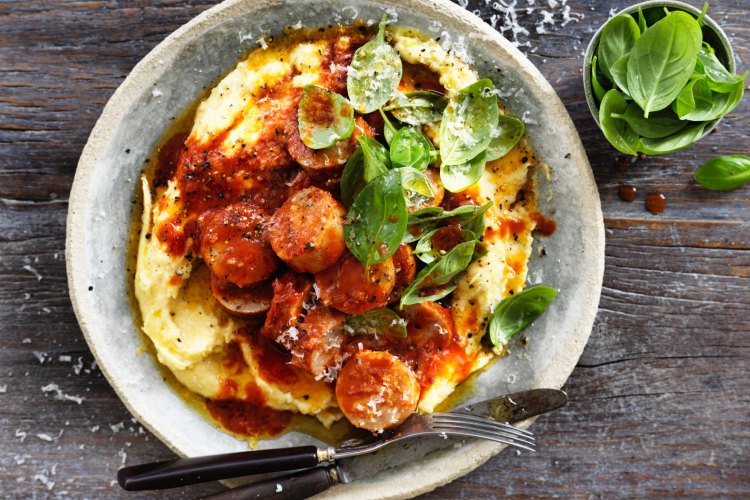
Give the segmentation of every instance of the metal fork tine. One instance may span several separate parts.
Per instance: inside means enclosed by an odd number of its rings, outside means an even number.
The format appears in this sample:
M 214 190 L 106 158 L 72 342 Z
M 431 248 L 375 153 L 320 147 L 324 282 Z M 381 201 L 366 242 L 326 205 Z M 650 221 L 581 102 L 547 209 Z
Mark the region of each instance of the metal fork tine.
M 500 437 L 484 432 L 479 432 L 458 428 L 441 427 L 440 429 L 434 429 L 433 432 L 440 435 L 444 433 L 447 434 L 458 435 L 468 437 L 472 437 L 501 443 L 533 452 L 535 452 L 534 444 L 523 443 L 512 438 Z
M 513 440 L 531 445 L 535 444 L 533 438 L 522 436 L 512 435 L 501 429 L 491 427 L 473 423 L 450 422 L 444 421 L 433 421 L 433 430 L 446 429 L 461 429 L 473 432 L 482 433 Z
M 528 437 L 533 439 L 533 433 L 529 431 L 517 428 L 507 423 L 494 420 L 487 418 L 458 413 L 452 413 L 435 413 L 431 415 L 433 420 L 440 420 L 458 422 L 472 422 L 482 424 L 490 425 L 494 428 L 501 428 L 515 435 Z
M 513 432 L 509 432 L 506 428 L 497 426 L 490 422 L 463 422 L 459 420 L 445 419 L 433 420 L 433 426 L 442 426 L 451 425 L 463 427 L 463 428 L 481 430 L 491 432 L 498 432 L 509 438 L 516 439 L 526 442 L 533 443 L 535 439 L 533 435 L 531 437 L 527 434 L 518 434 Z

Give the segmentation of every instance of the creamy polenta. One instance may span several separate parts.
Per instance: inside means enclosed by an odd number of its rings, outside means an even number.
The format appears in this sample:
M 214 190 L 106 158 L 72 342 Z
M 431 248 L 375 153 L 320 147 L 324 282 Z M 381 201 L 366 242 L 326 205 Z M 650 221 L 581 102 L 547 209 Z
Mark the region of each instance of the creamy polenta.
M 372 31 L 358 26 L 292 33 L 252 52 L 224 77 L 198 106 L 191 127 L 173 160 L 174 168 L 142 179 L 144 204 L 134 289 L 146 333 L 153 343 L 157 357 L 187 389 L 213 402 L 229 402 L 258 407 L 314 416 L 327 426 L 344 415 L 354 424 L 374 431 L 397 424 L 414 411 L 430 412 L 464 380 L 500 353 L 483 341 L 490 313 L 501 300 L 524 289 L 536 215 L 531 172 L 537 160 L 525 138 L 500 158 L 486 162 L 481 179 L 459 192 L 446 192 L 441 183 L 437 157 L 422 174 L 432 185 L 422 204 L 408 210 L 433 206 L 448 209 L 491 202 L 478 238 L 485 251 L 475 256 L 442 299 L 399 306 L 399 301 L 425 266 L 415 258 L 415 239 L 402 245 L 384 261 L 365 266 L 351 252 L 346 225 L 354 224 L 341 181 L 343 168 L 365 140 L 383 140 L 386 125 L 380 112 L 353 113 L 347 101 L 335 110 L 352 115 L 354 129 L 326 147 L 309 147 L 302 130 L 300 101 L 311 88 L 345 98 L 354 52 L 374 37 Z M 385 40 L 404 64 L 397 95 L 420 91 L 451 98 L 480 79 L 473 69 L 431 39 L 409 28 L 389 27 Z M 367 313 L 386 310 L 396 318 L 390 326 L 407 332 L 405 337 L 358 329 Z M 460 238 L 440 251 L 445 255 L 467 232 L 448 218 L 438 227 Z M 439 121 L 416 126 L 439 149 Z M 247 432 L 220 418 L 227 428 Z

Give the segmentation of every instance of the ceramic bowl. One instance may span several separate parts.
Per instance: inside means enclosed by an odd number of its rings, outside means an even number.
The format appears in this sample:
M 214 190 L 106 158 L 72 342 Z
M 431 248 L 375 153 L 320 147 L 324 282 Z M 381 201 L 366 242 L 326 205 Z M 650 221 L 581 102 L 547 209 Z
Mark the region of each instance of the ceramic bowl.
M 144 340 L 128 297 L 132 279 L 127 262 L 127 242 L 139 174 L 170 121 L 232 67 L 247 50 L 257 47 L 259 35 L 280 34 L 286 25 L 320 26 L 335 23 L 350 23 L 355 17 L 376 21 L 385 9 L 402 25 L 410 25 L 462 51 L 480 73 L 491 77 L 507 98 L 508 109 L 526 121 L 528 134 L 540 158 L 551 170 L 537 169 L 541 208 L 546 214 L 556 209 L 557 233 L 539 242 L 547 256 L 536 247 L 530 267 L 530 283 L 544 282 L 561 290 L 552 307 L 527 331 L 530 345 L 511 344 L 513 354 L 494 363 L 477 377 L 466 400 L 476 401 L 499 394 L 536 387 L 562 387 L 577 361 L 590 334 L 598 303 L 603 273 L 604 230 L 597 188 L 579 137 L 562 103 L 537 69 L 510 43 L 475 16 L 446 0 L 229 0 L 205 12 L 169 36 L 136 66 L 107 104 L 82 153 L 71 194 L 67 230 L 67 259 L 70 296 L 84 335 L 105 376 L 133 415 L 162 441 L 183 457 L 244 450 L 248 445 L 217 428 L 164 382 L 154 356 L 141 352 Z M 474 469 L 503 448 L 487 441 L 467 441 L 463 446 L 446 449 L 409 464 L 362 481 L 333 488 L 326 494 L 335 498 L 403 498 L 426 492 Z M 259 449 L 320 442 L 293 431 L 276 439 L 259 442 Z
M 730 72 L 735 72 L 735 56 L 728 36 L 711 17 L 707 14 L 704 18 L 703 34 L 704 40 L 714 48 L 718 59 Z M 596 53 L 601 35 L 606 23 L 599 28 L 589 43 L 585 53 L 583 68 L 583 80 L 585 97 L 590 111 L 596 123 L 600 126 L 599 119 L 599 108 L 592 88 L 591 77 L 591 66 L 593 57 Z M 649 12 L 657 9 L 682 10 L 698 18 L 702 10 L 686 3 L 672 0 L 651 0 L 627 7 L 617 14 L 637 15 L 638 9 L 642 10 L 647 19 Z M 718 124 L 721 119 L 717 119 L 707 125 L 701 138 L 709 134 Z

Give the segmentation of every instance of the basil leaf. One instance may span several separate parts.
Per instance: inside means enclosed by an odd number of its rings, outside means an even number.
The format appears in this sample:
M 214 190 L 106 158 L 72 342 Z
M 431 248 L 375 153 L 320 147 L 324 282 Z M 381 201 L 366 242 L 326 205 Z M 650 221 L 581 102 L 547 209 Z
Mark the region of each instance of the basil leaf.
M 442 95 L 431 91 L 415 91 L 404 94 L 398 94 L 394 100 L 384 109 L 391 112 L 395 118 L 402 122 L 416 126 L 427 124 L 435 123 L 441 120 L 442 115 L 448 103 L 448 99 Z
M 433 239 L 440 231 L 446 229 L 443 227 L 431 231 L 420 238 L 413 252 L 422 262 L 428 264 L 438 259 L 448 252 L 434 247 Z M 462 228 L 460 243 L 475 240 L 477 240 L 477 234 Z M 477 247 L 481 246 L 480 252 L 486 253 L 486 248 L 477 241 Z
M 639 5 L 638 10 L 638 26 L 641 34 L 642 34 L 647 30 L 648 26 L 641 7 Z
M 627 103 L 621 93 L 616 88 L 608 91 L 601 103 L 599 110 L 599 119 L 601 128 L 608 141 L 619 151 L 629 155 L 637 156 L 637 150 L 639 137 L 626 121 L 611 117 L 614 114 L 622 114 L 626 112 L 627 108 Z
M 689 146 L 701 137 L 706 125 L 705 121 L 687 126 L 676 133 L 664 138 L 658 139 L 641 138 L 638 149 L 644 153 L 651 155 L 655 155 L 668 153 L 683 149 Z
M 689 79 L 695 66 L 697 56 L 702 40 L 702 32 L 695 19 L 685 12 L 674 11 L 649 28 L 636 42 L 630 54 L 627 66 L 628 91 L 634 100 L 644 111 L 644 115 L 647 119 L 651 112 L 663 109 L 672 103 Z
M 408 167 L 404 167 L 400 169 L 402 180 L 402 184 L 407 207 L 407 211 L 420 206 L 427 202 L 434 200 L 434 193 L 432 187 L 426 177 L 418 170 Z
M 626 97 L 630 97 L 627 80 L 627 67 L 629 59 L 629 55 L 627 54 L 621 58 L 612 66 L 611 71 L 613 80 L 616 86 Z
M 710 121 L 720 118 L 734 109 L 741 102 L 744 92 L 744 81 L 738 81 L 730 93 L 716 93 L 712 91 L 706 79 L 700 78 L 687 84 L 678 96 L 674 106 L 676 112 L 680 119 L 697 122 L 702 121 Z
M 524 290 L 505 299 L 498 304 L 490 317 L 489 324 L 490 339 L 495 347 L 499 348 L 506 345 L 514 335 L 528 326 L 542 314 L 557 295 L 558 291 L 548 286 L 539 285 Z
M 490 142 L 499 116 L 499 110 L 494 85 L 490 79 L 482 79 L 470 85 L 458 92 L 450 101 L 443 115 L 440 127 L 440 152 L 443 165 L 457 165 L 464 164 L 475 158 L 486 149 Z
M 353 109 L 350 103 L 342 96 L 324 88 L 311 85 L 306 85 L 303 89 L 299 103 L 298 112 L 298 128 L 303 144 L 312 149 L 323 149 L 331 146 L 339 141 L 350 137 L 354 129 L 354 120 Z
M 484 232 L 484 214 L 493 204 L 491 201 L 481 206 L 473 205 L 466 205 L 458 207 L 451 211 L 446 211 L 440 207 L 427 207 L 410 213 L 408 217 L 408 226 L 418 226 L 426 232 L 430 231 L 436 227 L 441 221 L 452 218 L 464 229 L 471 231 L 479 238 Z
M 363 114 L 372 112 L 383 106 L 396 91 L 402 76 L 402 62 L 396 50 L 387 43 L 384 38 L 387 15 L 383 15 L 377 34 L 373 39 L 355 51 L 347 74 L 347 90 L 349 98 L 356 111 Z
M 400 172 L 397 168 L 379 176 L 365 186 L 356 198 L 348 213 L 344 229 L 345 243 L 352 254 L 356 256 L 367 270 L 370 265 L 383 262 L 393 255 L 400 245 L 405 233 L 408 219 Z
M 687 123 L 679 119 L 671 109 L 667 109 L 653 113 L 647 120 L 643 115 L 643 111 L 634 103 L 629 103 L 624 113 L 611 113 L 612 118 L 616 118 L 627 122 L 634 132 L 643 137 L 652 138 L 662 138 L 671 135 L 684 127 Z
M 394 136 L 402 126 L 398 123 L 394 125 L 388 118 L 382 108 L 379 111 L 384 121 L 384 125 L 383 134 L 387 144 L 390 145 Z
M 700 14 L 697 20 L 698 25 L 702 28 L 704 25 L 704 19 L 706 15 L 709 8 L 709 3 L 705 2 Z
M 350 207 L 358 195 L 367 183 L 364 178 L 364 158 L 362 148 L 357 148 L 347 162 L 342 173 L 340 185 L 341 197 L 342 201 L 346 207 Z
M 352 335 L 371 335 L 376 336 L 381 335 L 398 338 L 405 338 L 407 335 L 406 322 L 394 311 L 387 308 L 368 311 L 362 314 L 347 316 L 344 322 L 343 330 Z
M 451 192 L 461 192 L 476 183 L 481 177 L 484 172 L 487 159 L 487 152 L 483 151 L 474 158 L 465 163 L 448 165 L 443 162 L 440 167 L 440 177 L 445 189 Z
M 387 172 L 391 165 L 388 150 L 376 140 L 364 134 L 357 138 L 363 154 L 363 160 L 364 164 L 363 175 L 365 182 L 370 182 L 377 177 Z
M 711 89 L 716 92 L 727 93 L 733 91 L 738 82 L 744 82 L 748 74 L 746 71 L 744 75 L 737 75 L 728 71 L 716 56 L 713 50 L 709 45 L 704 43 L 698 53 L 698 58 L 696 64 L 696 71 L 700 74 L 705 75 Z
M 394 168 L 410 167 L 419 170 L 426 170 L 430 163 L 432 158 L 431 152 L 434 150 L 430 141 L 417 129 L 413 127 L 403 127 L 394 135 L 390 143 L 390 159 L 391 163 Z
M 400 303 L 400 307 L 432 300 L 437 300 L 449 294 L 456 286 L 455 281 L 471 262 L 474 253 L 475 239 L 458 245 L 439 259 L 434 261 L 421 270 L 414 280 L 403 292 Z M 439 288 L 444 286 L 448 288 L 430 296 L 420 296 L 425 292 L 435 288 Z
M 637 23 L 630 15 L 621 14 L 614 17 L 608 21 L 602 31 L 597 50 L 597 54 L 601 63 L 600 68 L 602 72 L 610 81 L 614 81 L 611 71 L 612 66 L 621 58 L 625 55 L 629 54 L 641 36 L 641 32 Z
M 694 175 L 696 181 L 703 186 L 710 190 L 717 191 L 723 191 L 737 188 L 750 181 L 750 157 L 739 155 L 730 155 L 715 158 L 707 162 L 698 168 Z
M 502 157 L 512 150 L 522 137 L 525 131 L 525 125 L 521 120 L 513 116 L 500 114 L 498 121 L 497 132 L 489 144 L 486 153 L 486 161 L 492 161 Z
M 591 82 L 593 91 L 597 101 L 601 102 L 606 92 L 604 88 L 600 83 L 598 79 L 597 72 L 597 56 L 593 56 L 592 60 L 591 77 Z

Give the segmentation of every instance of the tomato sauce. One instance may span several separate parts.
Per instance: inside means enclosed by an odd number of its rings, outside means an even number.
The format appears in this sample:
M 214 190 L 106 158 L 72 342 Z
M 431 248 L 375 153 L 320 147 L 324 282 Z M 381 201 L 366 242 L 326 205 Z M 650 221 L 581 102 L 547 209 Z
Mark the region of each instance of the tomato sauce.
M 208 400 L 205 404 L 210 415 L 226 429 L 237 434 L 250 437 L 270 437 L 282 433 L 291 422 L 292 416 L 289 412 L 270 409 L 262 404 L 233 400 Z
M 523 220 L 512 218 L 504 218 L 498 220 L 498 224 L 493 226 L 487 227 L 484 234 L 485 240 L 490 241 L 498 239 L 505 239 L 521 233 L 526 229 L 526 224 Z
M 531 214 L 531 219 L 536 223 L 535 231 L 542 236 L 548 237 L 552 235 L 556 230 L 556 222 L 540 213 L 536 212 Z
M 260 377 L 268 383 L 284 386 L 291 386 L 295 384 L 299 381 L 299 377 L 289 364 L 290 358 L 289 353 L 282 352 L 277 345 L 264 337 L 260 336 L 252 336 L 253 347 L 259 351 L 256 357 L 259 365 Z

